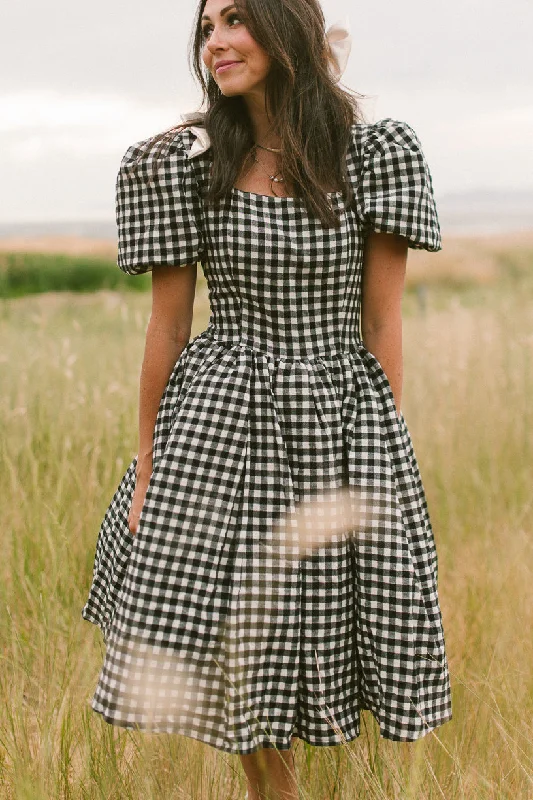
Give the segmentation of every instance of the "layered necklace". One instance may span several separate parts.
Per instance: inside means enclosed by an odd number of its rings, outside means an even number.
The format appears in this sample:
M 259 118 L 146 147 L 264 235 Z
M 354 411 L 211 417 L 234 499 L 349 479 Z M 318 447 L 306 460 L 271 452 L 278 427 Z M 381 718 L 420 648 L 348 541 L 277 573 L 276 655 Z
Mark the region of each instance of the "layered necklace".
M 278 172 L 273 175 L 271 175 L 269 171 L 265 169 L 264 165 L 257 159 L 256 152 L 256 148 L 258 148 L 271 152 L 279 154 L 283 151 L 281 149 L 271 148 L 256 143 L 254 144 L 253 155 L 254 161 L 264 170 L 265 170 L 270 180 L 270 187 L 273 195 L 278 196 L 274 189 L 274 185 L 280 183 L 286 182 L 282 175 Z

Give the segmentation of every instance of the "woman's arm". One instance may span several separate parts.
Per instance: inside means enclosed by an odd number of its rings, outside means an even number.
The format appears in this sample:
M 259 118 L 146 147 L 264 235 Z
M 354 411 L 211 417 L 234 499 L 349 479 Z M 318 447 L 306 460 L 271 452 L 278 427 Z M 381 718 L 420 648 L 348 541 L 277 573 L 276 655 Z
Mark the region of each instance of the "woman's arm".
M 176 362 L 190 338 L 197 273 L 197 264 L 184 267 L 155 266 L 152 271 L 152 309 L 147 329 L 144 356 L 141 372 L 139 398 L 139 439 L 138 460 L 136 469 L 137 483 L 130 513 L 130 531 L 135 534 L 139 517 L 152 471 L 153 438 L 157 414 L 162 396 Z
M 402 329 L 401 303 L 404 289 L 408 250 L 407 240 L 401 235 L 371 232 L 368 236 L 365 244 L 363 269 L 361 330 L 364 345 L 379 361 L 389 381 L 393 393 L 398 415 L 401 409 L 403 374 Z

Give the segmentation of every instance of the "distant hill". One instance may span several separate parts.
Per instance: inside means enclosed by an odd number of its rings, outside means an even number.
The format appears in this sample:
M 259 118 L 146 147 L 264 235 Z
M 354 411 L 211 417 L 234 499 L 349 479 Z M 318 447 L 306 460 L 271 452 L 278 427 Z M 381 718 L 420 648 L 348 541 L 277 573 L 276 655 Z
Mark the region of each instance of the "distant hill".
M 475 190 L 461 193 L 448 193 L 436 197 L 442 230 L 445 235 L 475 235 L 494 234 L 518 231 L 533 230 L 533 189 L 520 191 Z M 76 221 L 0 223 L 0 239 L 14 238 L 65 237 L 116 242 L 116 225 L 113 219 L 98 221 Z
M 443 232 L 451 235 L 464 234 L 493 234 L 524 230 L 533 230 L 533 189 L 531 190 L 506 192 L 485 190 L 446 194 L 436 198 Z
M 0 223 L 0 238 L 41 237 L 64 237 L 103 240 L 116 240 L 116 224 L 114 220 L 90 221 L 76 221 L 38 222 Z

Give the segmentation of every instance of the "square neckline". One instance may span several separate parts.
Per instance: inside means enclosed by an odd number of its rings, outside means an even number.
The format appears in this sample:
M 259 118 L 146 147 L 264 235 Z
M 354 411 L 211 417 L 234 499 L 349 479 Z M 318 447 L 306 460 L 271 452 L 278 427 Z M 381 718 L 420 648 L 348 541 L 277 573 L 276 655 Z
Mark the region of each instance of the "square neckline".
M 239 194 L 259 199 L 276 200 L 283 200 L 301 201 L 304 199 L 291 196 L 285 196 L 266 195 L 262 194 L 239 189 L 236 187 L 232 187 L 231 192 L 232 194 Z M 339 197 L 343 195 L 343 190 L 337 190 L 339 191 L 326 193 L 327 197 Z

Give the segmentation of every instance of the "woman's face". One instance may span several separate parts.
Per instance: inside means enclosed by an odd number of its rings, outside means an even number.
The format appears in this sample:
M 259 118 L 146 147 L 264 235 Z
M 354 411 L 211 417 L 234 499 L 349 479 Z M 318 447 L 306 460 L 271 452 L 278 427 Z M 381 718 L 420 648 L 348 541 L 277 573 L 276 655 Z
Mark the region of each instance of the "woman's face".
M 202 58 L 224 96 L 247 95 L 264 95 L 266 77 L 270 69 L 270 57 L 252 37 L 238 15 L 235 6 L 231 4 L 231 0 L 207 0 L 203 11 L 202 24 L 204 47 Z M 223 62 L 234 62 L 230 65 L 223 67 Z

